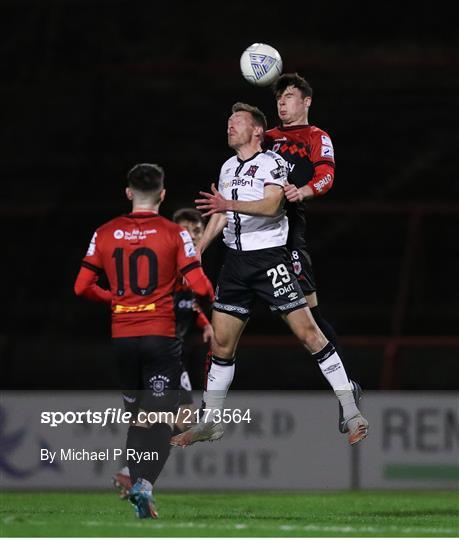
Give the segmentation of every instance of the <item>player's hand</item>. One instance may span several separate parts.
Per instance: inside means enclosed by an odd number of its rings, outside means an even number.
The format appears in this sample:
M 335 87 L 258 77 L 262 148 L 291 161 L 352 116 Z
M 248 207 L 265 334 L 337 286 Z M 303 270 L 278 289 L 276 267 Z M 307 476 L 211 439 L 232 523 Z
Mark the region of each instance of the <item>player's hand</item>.
M 204 343 L 210 343 L 213 337 L 214 333 L 211 324 L 209 324 L 205 326 L 202 333 L 202 338 Z
M 304 198 L 304 196 L 300 189 L 295 186 L 294 184 L 287 183 L 284 187 L 284 192 L 286 199 L 290 202 L 301 202 Z
M 212 193 L 204 192 L 200 191 L 199 194 L 206 198 L 200 199 L 196 199 L 195 201 L 197 209 L 203 212 L 203 217 L 211 216 L 216 213 L 222 213 L 228 211 L 228 202 L 219 192 L 216 187 L 214 183 L 212 183 L 211 188 Z

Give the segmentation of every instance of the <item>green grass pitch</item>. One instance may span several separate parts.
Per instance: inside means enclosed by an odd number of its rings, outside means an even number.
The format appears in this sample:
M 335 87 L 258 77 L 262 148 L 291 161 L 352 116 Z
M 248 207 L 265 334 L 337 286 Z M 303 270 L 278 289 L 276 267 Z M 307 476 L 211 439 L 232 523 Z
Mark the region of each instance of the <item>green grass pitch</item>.
M 76 536 L 81 537 L 121 537 L 125 536 L 176 537 L 208 536 L 221 537 L 255 536 L 264 537 L 404 537 L 454 537 L 459 535 L 459 496 L 453 492 L 320 492 L 296 493 L 288 492 L 242 493 L 238 492 L 216 493 L 200 492 L 159 494 L 157 502 L 160 520 L 136 520 L 131 504 L 118 499 L 116 493 L 46 492 L 3 492 L 0 496 L 0 529 L 2 537 Z

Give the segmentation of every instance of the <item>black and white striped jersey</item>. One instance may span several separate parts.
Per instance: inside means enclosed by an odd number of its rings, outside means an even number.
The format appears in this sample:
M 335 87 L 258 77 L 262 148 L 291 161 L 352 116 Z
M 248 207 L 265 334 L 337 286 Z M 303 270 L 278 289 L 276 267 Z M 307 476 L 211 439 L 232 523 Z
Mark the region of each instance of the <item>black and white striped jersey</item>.
M 268 185 L 278 185 L 282 189 L 287 181 L 287 165 L 283 158 L 270 150 L 258 152 L 250 158 L 244 161 L 235 156 L 227 160 L 222 166 L 219 180 L 219 191 L 225 199 L 230 199 L 244 201 L 256 201 L 264 198 L 264 187 Z M 223 232 L 225 244 L 230 248 L 245 251 L 281 246 L 286 244 L 288 233 L 288 222 L 284 209 L 275 217 L 252 216 L 231 212 L 227 212 L 228 223 Z

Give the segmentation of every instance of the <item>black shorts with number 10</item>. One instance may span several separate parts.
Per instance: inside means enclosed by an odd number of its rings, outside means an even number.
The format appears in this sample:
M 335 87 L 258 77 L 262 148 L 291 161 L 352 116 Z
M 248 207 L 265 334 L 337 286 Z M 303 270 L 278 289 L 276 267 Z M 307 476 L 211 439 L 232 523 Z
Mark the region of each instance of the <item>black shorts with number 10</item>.
M 230 314 L 241 319 L 249 318 L 256 296 L 270 305 L 270 309 L 281 314 L 287 314 L 292 311 L 306 307 L 307 303 L 301 288 L 293 272 L 290 254 L 284 246 L 249 251 L 227 250 L 225 261 L 220 273 L 216 293 L 216 299 L 213 305 L 214 310 Z

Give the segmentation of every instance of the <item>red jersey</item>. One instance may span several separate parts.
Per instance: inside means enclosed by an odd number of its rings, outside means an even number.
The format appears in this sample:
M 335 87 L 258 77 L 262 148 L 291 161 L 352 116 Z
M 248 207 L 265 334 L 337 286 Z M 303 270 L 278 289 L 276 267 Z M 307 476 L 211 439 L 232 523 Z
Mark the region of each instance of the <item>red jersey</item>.
M 328 134 L 314 125 L 299 125 L 288 127 L 278 127 L 268 130 L 265 135 L 265 145 L 280 155 L 287 161 L 289 168 L 288 181 L 298 187 L 307 185 L 311 188 L 316 196 L 325 194 L 333 185 L 335 164 L 333 144 Z M 301 203 L 288 203 L 286 207 L 289 221 L 289 236 L 287 244 L 290 249 L 305 247 L 305 205 Z
M 201 266 L 189 233 L 177 224 L 152 212 L 137 212 L 116 218 L 98 228 L 94 234 L 81 266 L 97 272 L 105 270 L 110 286 L 112 317 L 112 337 L 128 337 L 148 335 L 176 336 L 173 294 L 179 274 L 184 275 Z

